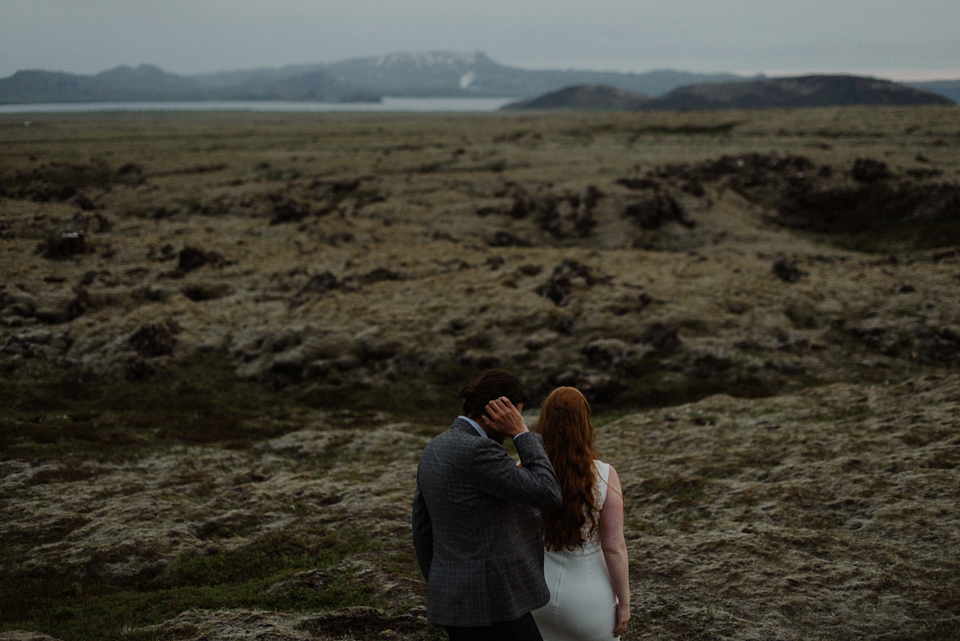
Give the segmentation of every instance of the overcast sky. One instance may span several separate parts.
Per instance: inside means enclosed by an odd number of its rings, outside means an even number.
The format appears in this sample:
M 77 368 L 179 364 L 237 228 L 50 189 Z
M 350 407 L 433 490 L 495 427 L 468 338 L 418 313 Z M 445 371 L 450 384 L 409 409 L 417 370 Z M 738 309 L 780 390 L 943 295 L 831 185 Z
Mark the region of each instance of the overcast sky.
M 960 78 L 960 0 L 223 0 L 0 0 L 0 78 L 25 68 L 92 74 L 121 65 L 155 64 L 170 72 L 183 74 L 325 62 L 397 52 L 482 51 L 502 64 L 531 69 L 580 69 L 643 72 L 657 69 L 778 75 L 836 72 L 878 76 L 897 80 Z

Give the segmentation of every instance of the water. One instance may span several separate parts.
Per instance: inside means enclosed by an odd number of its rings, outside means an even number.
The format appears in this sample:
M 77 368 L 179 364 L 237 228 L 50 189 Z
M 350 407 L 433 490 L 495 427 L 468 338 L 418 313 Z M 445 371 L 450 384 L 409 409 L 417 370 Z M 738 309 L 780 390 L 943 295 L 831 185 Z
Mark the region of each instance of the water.
M 395 112 L 418 113 L 445 112 L 450 113 L 473 112 L 492 112 L 516 100 L 511 98 L 414 98 L 386 97 L 379 103 L 336 103 L 280 101 L 214 101 L 192 102 L 121 102 L 59 103 L 0 105 L 0 114 L 29 113 L 68 113 L 121 111 L 132 112 L 155 111 L 230 111 L 263 112 L 359 112 L 384 113 Z

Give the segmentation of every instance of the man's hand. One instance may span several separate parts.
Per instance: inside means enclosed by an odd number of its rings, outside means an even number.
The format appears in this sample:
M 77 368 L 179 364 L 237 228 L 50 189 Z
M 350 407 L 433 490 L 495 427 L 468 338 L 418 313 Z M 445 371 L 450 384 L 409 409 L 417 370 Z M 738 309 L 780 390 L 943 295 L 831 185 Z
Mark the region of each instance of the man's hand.
M 514 406 L 508 398 L 502 396 L 489 402 L 486 406 L 486 414 L 483 418 L 485 426 L 490 429 L 512 438 L 522 433 L 529 431 L 518 408 Z

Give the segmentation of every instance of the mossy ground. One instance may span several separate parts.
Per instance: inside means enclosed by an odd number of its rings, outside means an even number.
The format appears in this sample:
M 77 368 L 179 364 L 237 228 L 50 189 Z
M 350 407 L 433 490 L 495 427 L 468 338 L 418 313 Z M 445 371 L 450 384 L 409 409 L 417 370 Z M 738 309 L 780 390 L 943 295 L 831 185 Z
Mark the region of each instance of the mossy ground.
M 719 157 L 804 157 L 841 175 L 863 156 L 948 184 L 960 181 L 960 131 L 955 108 L 835 109 L 725 112 L 438 115 L 178 114 L 82 114 L 0 119 L 0 303 L 0 630 L 37 630 L 61 639 L 199 640 L 237 638 L 444 638 L 423 619 L 424 588 L 409 542 L 409 506 L 418 452 L 457 412 L 456 390 L 490 364 L 517 369 L 540 394 L 562 380 L 594 388 L 600 454 L 615 465 L 624 484 L 635 620 L 624 639 L 956 639 L 958 634 L 957 435 L 955 220 L 921 223 L 871 216 L 872 201 L 829 234 L 793 230 L 775 222 L 775 198 L 749 200 L 743 177 L 699 186 L 672 181 L 670 167 L 714 162 Z M 659 175 L 655 189 L 678 200 L 697 224 L 646 229 L 623 215 L 624 207 L 650 195 L 625 187 Z M 51 233 L 87 225 L 90 251 L 55 260 L 37 248 Z M 142 327 L 165 323 L 183 329 L 167 344 L 139 346 L 130 340 Z M 189 246 L 220 258 L 190 272 L 178 266 L 178 251 Z M 770 271 L 778 252 L 795 265 L 797 281 L 787 283 Z M 591 193 L 601 193 L 588 234 L 579 223 Z M 651 327 L 675 332 L 672 345 L 651 345 Z
M 10 527 L 4 537 L 0 591 L 0 630 L 36 630 L 64 640 L 168 639 L 139 629 L 172 619 L 185 610 L 241 609 L 320 613 L 358 606 L 374 607 L 395 615 L 410 608 L 384 600 L 369 583 L 331 569 L 348 559 L 371 554 L 378 571 L 410 582 L 419 579 L 419 571 L 405 537 L 373 536 L 362 528 L 369 518 L 319 523 L 311 504 L 291 497 L 286 505 L 272 506 L 291 515 L 280 528 L 266 529 L 257 513 L 199 526 L 195 534 L 214 545 L 204 553 L 173 557 L 136 540 L 108 551 L 95 551 L 74 565 L 22 564 L 17 552 L 38 545 L 61 545 L 91 520 L 79 514 L 58 519 L 51 528 Z M 27 480 L 27 487 L 74 487 L 79 481 L 95 487 L 99 477 L 119 467 L 185 448 L 252 452 L 266 442 L 318 421 L 348 434 L 383 420 L 381 409 L 312 409 L 306 401 L 259 384 L 241 381 L 219 360 L 213 358 L 163 371 L 149 381 L 134 381 L 39 366 L 26 375 L 6 380 L 0 388 L 0 401 L 8 410 L 0 421 L 0 461 L 29 461 L 31 466 L 46 466 Z M 199 466 L 166 482 L 169 501 L 182 502 L 183 519 L 206 517 L 188 506 L 190 499 L 215 498 L 222 490 L 215 476 L 224 471 Z M 320 477 L 336 463 L 352 462 L 366 471 L 403 454 L 355 453 L 344 447 L 352 439 L 343 435 L 327 451 L 289 462 L 290 466 Z M 269 588 L 307 572 L 326 572 L 322 582 L 308 582 L 271 593 Z M 405 429 L 430 436 L 440 429 L 426 421 L 436 416 L 435 408 L 418 412 L 423 423 L 410 423 Z M 103 567 L 131 562 L 141 566 L 134 572 L 112 577 Z M 143 493 L 144 485 L 135 483 L 125 490 L 134 501 Z M 409 406 L 405 415 L 418 415 L 417 407 Z
M 59 573 L 53 568 L 7 572 L 0 593 L 0 609 L 3 629 L 29 629 L 67 640 L 129 639 L 133 630 L 166 621 L 189 609 L 261 609 L 298 612 L 321 612 L 356 606 L 383 606 L 369 588 L 337 577 L 321 587 L 304 586 L 279 595 L 268 594 L 268 588 L 277 582 L 303 572 L 329 568 L 349 556 L 368 551 L 372 546 L 369 538 L 359 531 L 316 531 L 298 528 L 295 524 L 287 531 L 267 536 L 244 548 L 197 558 L 177 559 L 171 567 L 157 573 L 146 571 L 140 576 L 118 583 L 102 580 L 85 580 L 82 574 L 74 571 Z M 157 639 L 152 633 L 138 633 L 132 638 Z M 91 559 L 91 564 L 106 560 Z

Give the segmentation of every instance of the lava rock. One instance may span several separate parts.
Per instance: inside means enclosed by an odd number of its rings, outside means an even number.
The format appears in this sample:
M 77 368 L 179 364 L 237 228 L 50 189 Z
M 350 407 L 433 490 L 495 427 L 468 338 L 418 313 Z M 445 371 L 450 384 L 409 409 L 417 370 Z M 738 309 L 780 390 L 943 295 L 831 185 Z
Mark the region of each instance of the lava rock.
M 178 255 L 178 269 L 184 273 L 193 271 L 207 265 L 222 266 L 225 261 L 222 255 L 214 251 L 206 251 L 199 248 L 187 246 L 182 249 Z
M 152 324 L 143 324 L 129 337 L 128 342 L 133 349 L 142 357 L 153 357 L 171 354 L 177 342 L 175 335 L 183 329 L 174 321 L 170 320 L 165 322 Z
M 773 263 L 772 270 L 777 277 L 786 282 L 793 283 L 797 282 L 804 273 L 799 268 L 796 260 L 789 260 L 784 253 L 778 253 Z
M 86 241 L 86 234 L 81 230 L 73 230 L 69 231 L 64 231 L 54 232 L 50 234 L 45 242 L 38 247 L 45 258 L 56 259 L 65 259 L 80 254 L 88 253 L 90 249 Z
M 886 163 L 874 159 L 866 158 L 857 158 L 851 171 L 851 177 L 858 182 L 869 183 L 873 183 L 890 178 L 892 175 Z
M 678 335 L 678 330 L 658 322 L 651 325 L 643 332 L 639 338 L 641 343 L 650 345 L 659 352 L 678 352 L 682 346 L 682 342 Z
M 652 197 L 632 203 L 626 206 L 622 212 L 623 216 L 634 220 L 641 228 L 649 230 L 660 229 L 666 222 L 676 222 L 689 229 L 696 226 L 696 222 L 690 219 L 686 211 L 675 198 L 666 194 L 657 194 Z

